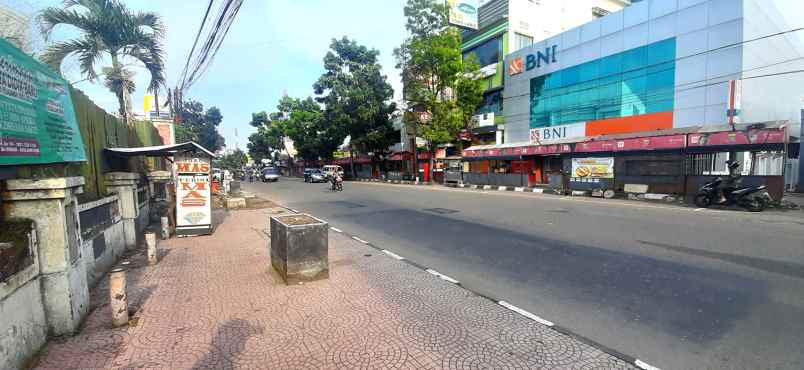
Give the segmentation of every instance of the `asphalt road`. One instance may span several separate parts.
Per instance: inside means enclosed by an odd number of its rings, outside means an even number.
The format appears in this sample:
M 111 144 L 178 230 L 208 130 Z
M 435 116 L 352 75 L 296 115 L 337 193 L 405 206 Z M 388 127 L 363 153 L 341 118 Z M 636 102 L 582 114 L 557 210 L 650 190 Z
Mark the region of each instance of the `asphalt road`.
M 469 289 L 507 301 L 609 347 L 663 369 L 804 369 L 804 213 L 797 211 L 760 213 L 702 210 L 627 201 L 429 187 L 347 182 L 343 192 L 330 192 L 325 184 L 307 184 L 298 180 L 284 178 L 277 183 L 244 184 L 246 190 L 329 221 L 331 225 L 461 281 Z

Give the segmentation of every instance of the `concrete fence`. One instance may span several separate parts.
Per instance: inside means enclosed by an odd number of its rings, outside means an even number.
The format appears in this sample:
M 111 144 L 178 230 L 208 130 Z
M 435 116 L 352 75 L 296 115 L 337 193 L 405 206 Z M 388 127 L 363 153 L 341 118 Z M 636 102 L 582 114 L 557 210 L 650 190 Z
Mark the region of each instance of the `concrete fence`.
M 89 291 L 115 264 L 127 249 L 135 248 L 149 222 L 151 190 L 155 187 L 137 173 L 114 172 L 103 175 L 108 194 L 96 200 L 80 203 L 78 195 L 83 192 L 84 177 L 5 180 L 1 194 L 4 219 L 0 226 L 0 296 L 0 369 L 18 369 L 46 343 L 48 336 L 73 335 L 89 310 Z M 24 235 L 15 238 L 8 235 Z

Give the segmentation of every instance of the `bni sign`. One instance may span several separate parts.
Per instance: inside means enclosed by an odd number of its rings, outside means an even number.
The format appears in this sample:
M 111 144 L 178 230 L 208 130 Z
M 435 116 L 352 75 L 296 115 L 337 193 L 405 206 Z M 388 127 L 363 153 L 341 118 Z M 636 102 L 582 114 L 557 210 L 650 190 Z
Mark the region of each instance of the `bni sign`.
M 554 126 L 536 128 L 530 129 L 530 143 L 542 143 L 571 138 L 582 137 L 586 135 L 586 122 L 580 122 L 566 125 Z
M 544 51 L 539 51 L 534 54 L 529 54 L 515 58 L 509 62 L 508 70 L 509 76 L 513 76 L 525 71 L 529 71 L 535 68 L 541 68 L 542 66 L 557 62 L 557 45 L 552 46 L 544 49 Z

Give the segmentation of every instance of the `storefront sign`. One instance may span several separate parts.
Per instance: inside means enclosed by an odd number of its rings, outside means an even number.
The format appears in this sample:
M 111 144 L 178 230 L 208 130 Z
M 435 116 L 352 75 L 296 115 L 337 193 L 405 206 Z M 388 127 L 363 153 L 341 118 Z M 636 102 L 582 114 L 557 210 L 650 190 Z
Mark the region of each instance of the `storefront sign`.
M 478 29 L 478 0 L 447 0 L 447 2 L 449 13 L 449 23 L 456 26 L 469 29 L 476 30 Z
M 177 229 L 193 230 L 187 233 L 196 233 L 201 234 L 209 232 L 211 225 L 211 208 L 210 159 L 205 157 L 195 157 L 191 154 L 177 154 L 175 161 L 175 167 L 177 175 L 176 189 L 177 203 Z
M 536 128 L 530 129 L 530 142 L 535 143 L 541 143 L 571 138 L 586 137 L 586 122 L 580 122 L 571 124 Z
M 670 136 L 660 136 L 617 140 L 615 148 L 616 151 L 654 150 L 669 149 L 678 149 L 686 147 L 686 135 L 672 135 Z
M 524 71 L 529 71 L 535 68 L 540 68 L 549 64 L 557 62 L 557 55 L 558 45 L 552 45 L 552 46 L 545 48 L 544 51 L 538 51 L 534 54 L 528 54 L 523 57 L 522 56 L 512 59 L 509 63 L 508 72 L 510 77 L 523 72 L 523 65 L 524 67 Z
M 83 143 L 76 119 L 67 83 L 48 67 L 38 62 L 9 43 L 0 38 L 0 165 L 33 164 L 85 161 L 86 157 Z
M 572 158 L 572 181 L 583 181 L 586 179 L 610 179 L 614 178 L 614 158 L 610 157 L 604 158 Z
M 585 142 L 576 144 L 576 152 L 611 152 L 615 151 L 616 143 L 615 141 L 593 141 L 589 142 Z
M 728 131 L 708 133 L 698 133 L 689 135 L 689 146 L 694 147 L 707 146 L 730 145 L 768 144 L 781 144 L 785 142 L 787 136 L 785 129 L 757 129 L 755 130 L 749 130 L 747 135 L 745 131 Z

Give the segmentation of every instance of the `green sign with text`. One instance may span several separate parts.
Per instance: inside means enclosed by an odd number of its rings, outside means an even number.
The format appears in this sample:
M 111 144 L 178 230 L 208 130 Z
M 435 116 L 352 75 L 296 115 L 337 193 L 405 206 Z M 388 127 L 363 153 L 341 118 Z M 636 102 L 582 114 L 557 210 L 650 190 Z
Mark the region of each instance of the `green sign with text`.
M 66 162 L 85 161 L 86 157 L 67 82 L 45 65 L 27 55 L 0 37 L 0 165 L 39 164 Z

